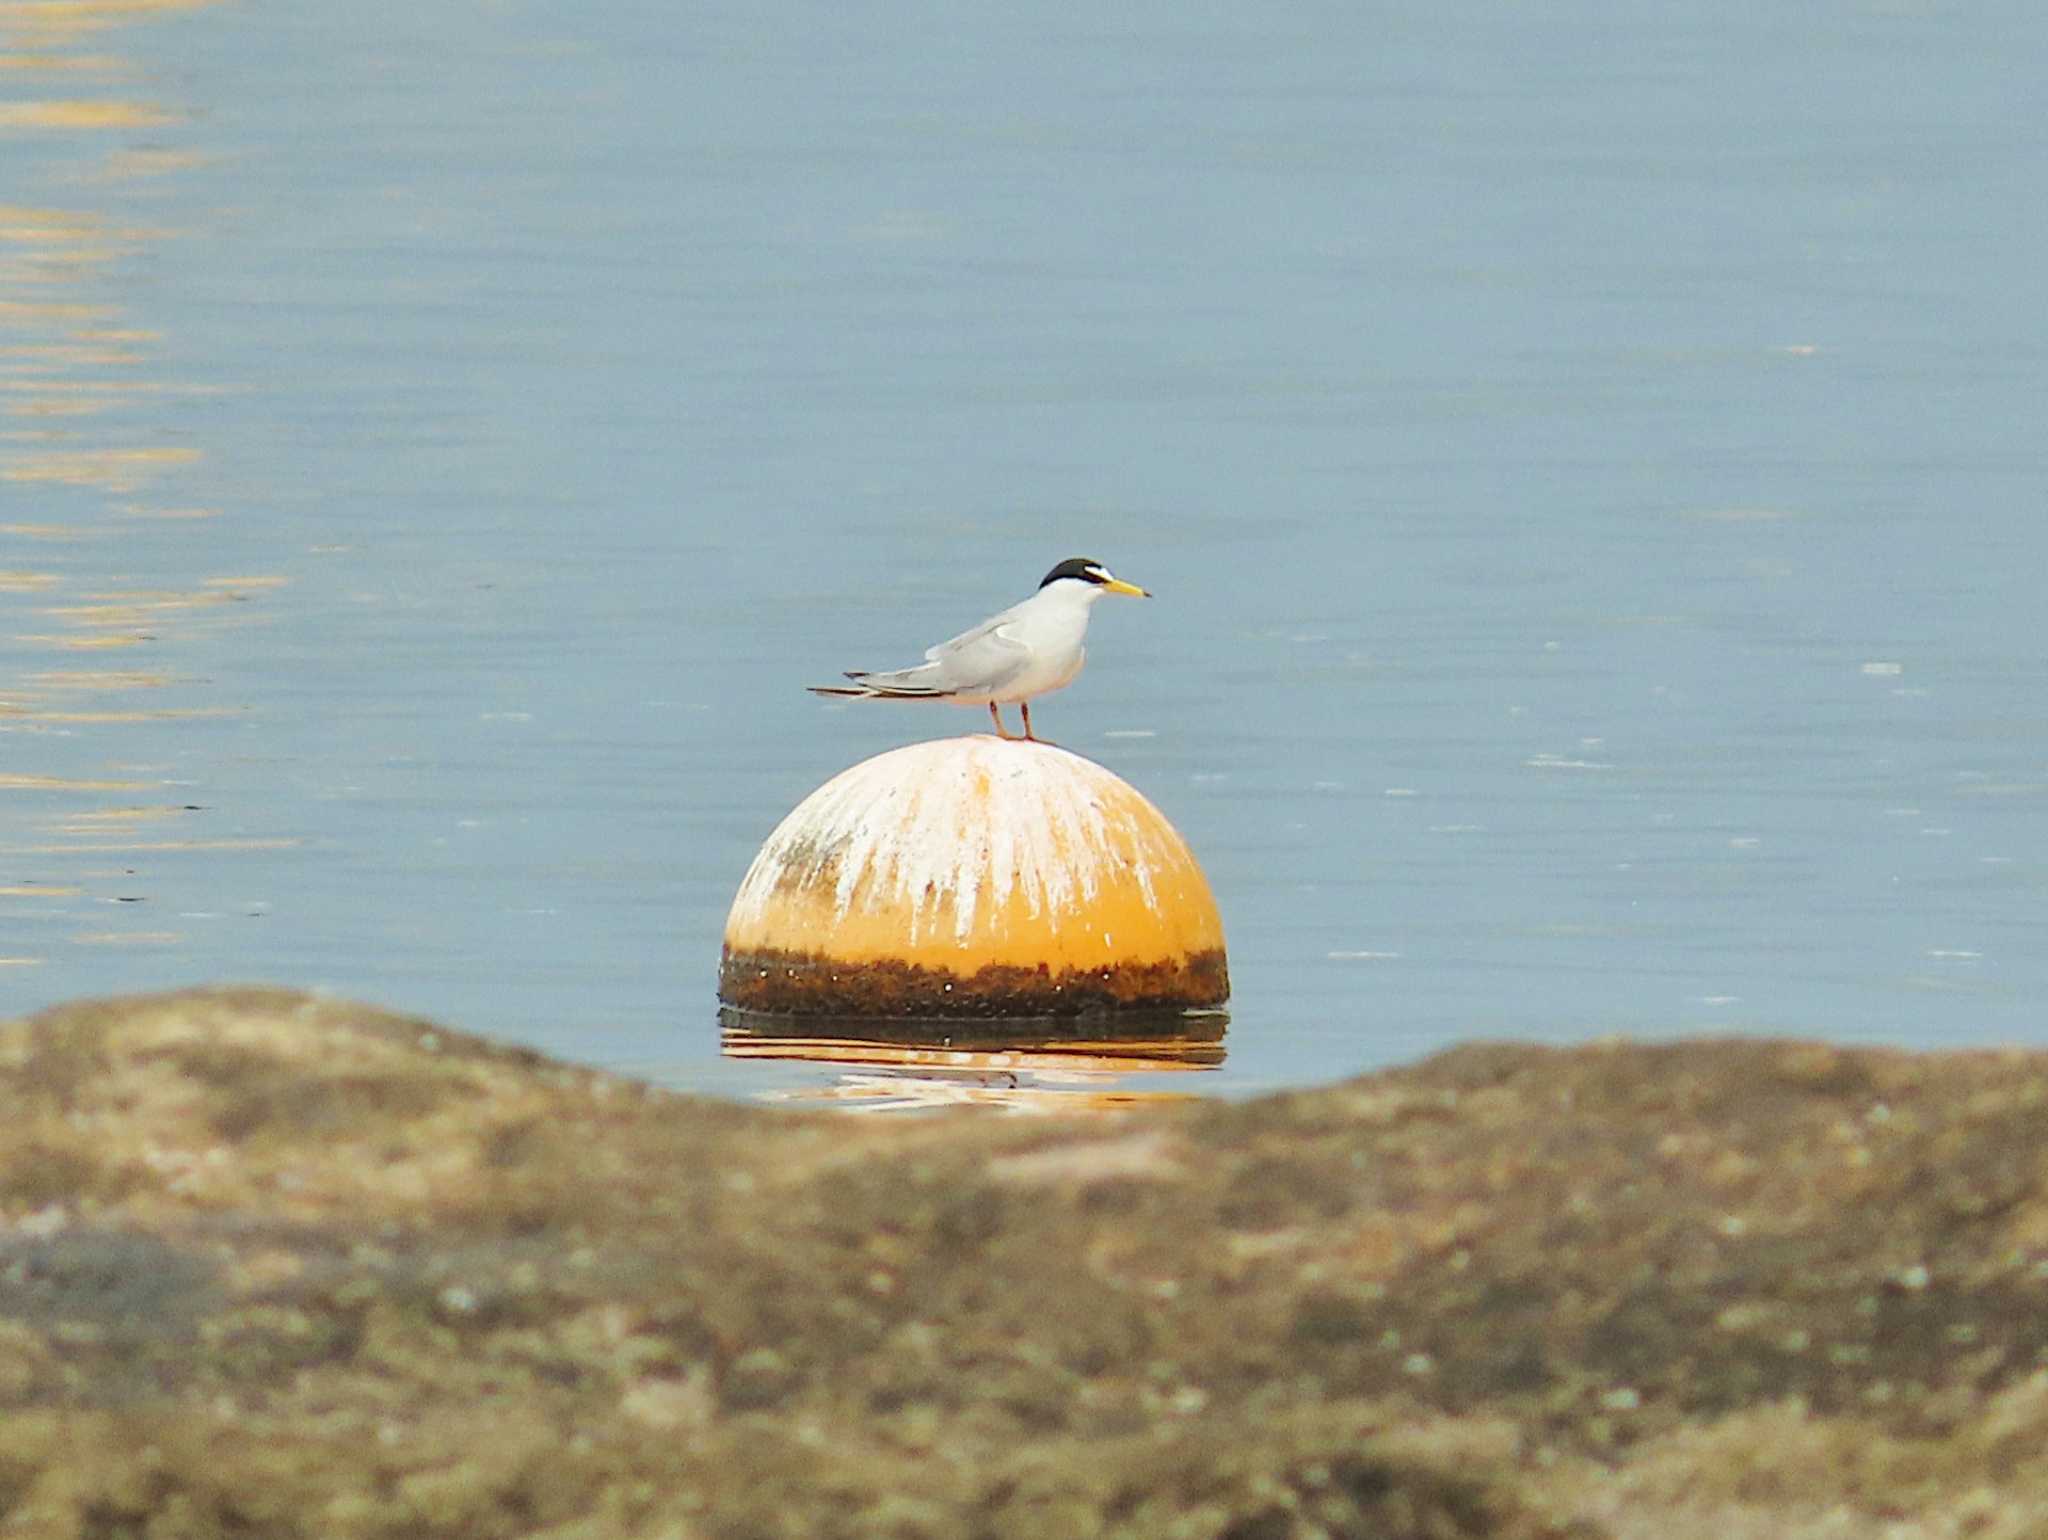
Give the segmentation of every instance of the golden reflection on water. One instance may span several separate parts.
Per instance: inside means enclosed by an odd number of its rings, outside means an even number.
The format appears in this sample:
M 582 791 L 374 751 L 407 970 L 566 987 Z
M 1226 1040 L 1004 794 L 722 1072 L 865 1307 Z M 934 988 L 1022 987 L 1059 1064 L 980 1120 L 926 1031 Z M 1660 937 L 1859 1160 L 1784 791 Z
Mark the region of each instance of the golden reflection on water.
M 24 854 L 120 853 L 270 850 L 294 848 L 303 842 L 293 837 L 234 837 L 230 838 L 143 841 L 139 840 L 76 840 L 55 844 L 0 847 L 0 854 Z
M 156 126 L 175 121 L 174 116 L 148 104 L 105 100 L 49 100 L 23 103 L 0 103 L 0 129 L 25 127 L 74 128 L 96 129 L 122 127 Z
M 172 682 L 170 676 L 137 671 L 79 670 L 53 670 L 27 675 L 28 681 L 34 685 L 85 690 L 101 689 L 116 690 L 162 687 Z
M 123 286 L 138 258 L 176 233 L 132 216 L 120 202 L 128 185 L 174 176 L 202 162 L 195 150 L 157 142 L 195 115 L 135 89 L 150 72 L 118 51 L 119 27 L 212 6 L 218 0 L 0 0 L 0 146 L 31 145 L 53 163 L 33 184 L 11 178 L 0 206 L 0 505 L 0 635 L 23 660 L 0 678 L 1 852 L 11 859 L 0 915 L 58 917 L 57 943 L 92 946 L 176 946 L 182 935 L 146 918 L 151 876 L 146 863 L 109 865 L 106 860 L 172 852 L 277 849 L 299 843 L 288 837 L 181 838 L 177 824 L 201 812 L 134 762 L 164 759 L 161 741 L 130 742 L 127 726 L 229 715 L 237 708 L 192 695 L 204 685 L 155 660 L 200 631 L 247 625 L 262 617 L 251 599 L 288 581 L 279 575 L 225 575 L 182 587 L 139 586 L 128 530 L 142 520 L 199 522 L 221 512 L 167 495 L 206 451 L 168 436 L 149 412 L 150 403 L 218 390 L 162 375 L 163 330 L 128 312 Z M 102 773 L 64 774 L 35 760 L 39 742 L 98 753 Z M 127 667 L 65 666 L 64 658 L 114 649 L 133 662 Z M 32 967 L 43 959 L 12 939 L 0 967 Z M 29 554 L 31 542 L 61 547 L 62 560 Z M 126 905 L 137 907 L 135 926 L 113 923 Z
M 0 524 L 0 535 L 50 542 L 77 542 L 89 538 L 85 532 L 69 526 L 25 523 Z
M 8 462 L 0 471 L 0 480 L 19 483 L 43 482 L 128 493 L 143 489 L 170 470 L 195 464 L 203 455 L 198 449 L 179 447 L 109 447 L 93 449 L 62 448 L 8 456 Z M 103 403 L 80 415 L 90 415 L 104 409 Z
M 10 72 L 53 74 L 111 74 L 120 67 L 120 61 L 108 55 L 65 55 L 18 52 L 0 52 L 0 74 Z
M 76 792 L 97 791 L 135 791 L 143 789 L 147 783 L 127 780 L 96 780 L 14 773 L 0 773 L 0 790 L 60 790 Z
M 49 634 L 16 634 L 14 641 L 60 650 L 73 651 L 96 650 L 139 645 L 155 639 L 149 636 L 139 634 L 115 635 L 75 636 Z
M 124 828 L 134 824 L 184 816 L 192 810 L 184 804 L 109 808 L 76 813 L 65 819 L 58 827 L 67 832 L 104 834 L 107 830 Z
M 217 0 L 0 0 L 0 36 L 8 39 L 9 46 L 40 51 L 60 47 L 119 24 L 205 8 Z M 111 58 L 104 60 L 107 69 L 123 68 L 123 61 Z
M 1117 1024 L 807 1020 L 726 1009 L 720 1012 L 722 1053 L 732 1059 L 797 1061 L 838 1067 L 840 1074 L 829 1084 L 763 1093 L 765 1100 L 831 1105 L 855 1112 L 908 1111 L 957 1106 L 977 1106 L 1036 1113 L 1101 1111 L 1198 1098 L 1195 1091 L 1129 1089 L 1120 1083 L 1132 1075 L 1213 1070 L 1225 1062 L 1226 1012 L 1172 1014 Z

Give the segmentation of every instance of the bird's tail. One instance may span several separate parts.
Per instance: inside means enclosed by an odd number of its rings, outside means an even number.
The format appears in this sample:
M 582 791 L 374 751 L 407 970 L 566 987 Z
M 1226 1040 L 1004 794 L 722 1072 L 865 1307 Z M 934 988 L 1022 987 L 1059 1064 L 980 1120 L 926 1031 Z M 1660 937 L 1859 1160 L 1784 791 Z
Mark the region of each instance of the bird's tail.
M 915 676 L 928 672 L 924 668 L 876 674 L 865 671 L 847 671 L 846 677 L 855 683 L 850 686 L 819 686 L 807 687 L 812 693 L 828 697 L 862 699 L 926 699 L 943 697 L 944 692 L 929 685 L 915 682 Z
M 806 686 L 810 693 L 825 697 L 855 699 L 896 699 L 907 700 L 943 698 L 941 692 L 925 688 L 903 688 L 863 685 L 848 686 Z

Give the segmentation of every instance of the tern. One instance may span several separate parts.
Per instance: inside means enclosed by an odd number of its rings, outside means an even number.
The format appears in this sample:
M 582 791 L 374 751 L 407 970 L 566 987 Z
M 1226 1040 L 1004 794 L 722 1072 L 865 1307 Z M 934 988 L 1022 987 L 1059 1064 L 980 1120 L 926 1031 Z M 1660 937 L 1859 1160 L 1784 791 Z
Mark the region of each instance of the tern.
M 1119 579 L 1094 559 L 1074 558 L 1059 563 L 1045 577 L 1034 595 L 955 637 L 927 649 L 923 665 L 886 672 L 846 671 L 851 686 L 814 686 L 809 689 L 820 696 L 859 699 L 943 700 L 957 705 L 986 705 L 1000 737 L 1010 741 L 999 706 L 1016 702 L 1023 713 L 1023 740 L 1037 741 L 1031 727 L 1029 700 L 1068 685 L 1080 672 L 1086 657 L 1083 642 L 1093 605 L 1107 592 L 1149 598 L 1148 590 Z

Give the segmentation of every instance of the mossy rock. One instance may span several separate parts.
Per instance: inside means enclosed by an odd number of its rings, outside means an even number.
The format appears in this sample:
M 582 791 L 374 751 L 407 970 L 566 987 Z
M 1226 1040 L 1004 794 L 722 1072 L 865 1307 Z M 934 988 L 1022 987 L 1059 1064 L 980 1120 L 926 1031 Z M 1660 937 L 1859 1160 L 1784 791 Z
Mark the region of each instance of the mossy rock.
M 1323 1090 L 1063 1121 L 937 1115 L 895 1122 L 749 1109 L 660 1091 L 366 1007 L 257 988 L 78 1003 L 0 1029 L 0 1536 L 783 1536 L 1420 1537 L 2035 1536 L 2048 1494 L 2048 1056 L 2012 1052 L 1922 1056 L 1757 1041 L 1546 1050 L 1479 1046 Z

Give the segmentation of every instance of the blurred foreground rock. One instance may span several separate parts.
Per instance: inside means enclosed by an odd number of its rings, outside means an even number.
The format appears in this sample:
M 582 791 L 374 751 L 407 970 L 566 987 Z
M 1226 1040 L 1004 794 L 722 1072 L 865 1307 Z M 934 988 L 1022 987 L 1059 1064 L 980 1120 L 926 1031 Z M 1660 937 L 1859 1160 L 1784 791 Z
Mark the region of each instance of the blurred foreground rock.
M 1479 1046 L 1318 1092 L 1071 1121 L 938 1117 L 888 1122 L 753 1110 L 660 1092 L 363 1007 L 251 988 L 83 1003 L 0 1026 L 0 1536 L 46 1537 L 1035 1537 L 1687 1537 L 2042 1536 L 2048 1497 L 2048 1054 L 1904 1055 L 1752 1041 L 1554 1051 Z

